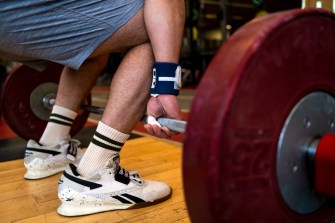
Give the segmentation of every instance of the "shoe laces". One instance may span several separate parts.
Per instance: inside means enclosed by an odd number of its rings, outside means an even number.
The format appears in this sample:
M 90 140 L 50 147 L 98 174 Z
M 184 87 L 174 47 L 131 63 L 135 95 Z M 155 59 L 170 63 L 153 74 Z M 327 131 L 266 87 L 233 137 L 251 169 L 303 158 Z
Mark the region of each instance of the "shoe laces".
M 118 174 L 128 178 L 130 177 L 129 171 L 127 171 L 127 170 L 123 168 L 119 165 L 116 171 L 118 172 Z
M 75 161 L 78 149 L 81 149 L 81 144 L 78 140 L 72 139 L 69 137 L 64 139 L 58 144 L 62 147 L 60 148 L 66 148 L 67 154 L 66 156 L 69 160 L 74 161 Z
M 120 165 L 120 159 L 119 155 L 117 155 L 111 159 L 108 164 L 109 167 L 115 170 L 114 174 L 115 176 L 115 180 L 116 180 L 125 184 L 129 184 L 130 180 L 131 181 L 135 183 L 140 186 L 143 185 L 143 181 L 137 172 L 130 172 L 122 167 Z

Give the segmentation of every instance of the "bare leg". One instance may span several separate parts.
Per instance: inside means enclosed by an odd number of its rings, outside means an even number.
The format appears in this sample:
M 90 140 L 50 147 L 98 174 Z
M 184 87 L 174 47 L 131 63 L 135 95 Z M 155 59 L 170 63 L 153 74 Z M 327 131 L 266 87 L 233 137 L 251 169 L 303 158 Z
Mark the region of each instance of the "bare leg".
M 149 97 L 149 91 L 151 84 L 151 74 L 153 63 L 153 56 L 151 46 L 148 42 L 148 44 L 143 44 L 133 48 L 127 53 L 115 74 L 112 81 L 108 101 L 102 119 L 104 123 L 120 131 L 121 132 L 129 134 L 132 130 L 134 126 L 145 113 L 146 104 Z M 121 116 L 123 120 L 120 120 Z
M 110 89 L 109 98 L 101 121 L 98 125 L 97 132 L 94 137 L 94 139 L 98 139 L 101 134 L 108 138 L 123 144 L 128 137 L 134 126 L 144 114 L 149 95 L 149 91 L 151 84 L 151 68 L 153 64 L 153 56 L 151 46 L 150 44 L 143 44 L 131 49 L 126 55 L 113 77 Z M 112 146 L 112 144 L 103 144 L 92 141 L 87 150 L 78 167 L 78 172 L 83 176 L 88 176 L 104 167 L 111 158 L 117 156 L 118 151 L 114 149 L 106 149 L 108 145 Z
M 56 100 L 56 104 L 74 111 L 78 112 L 80 105 L 87 96 L 92 88 L 97 78 L 102 70 L 106 64 L 109 55 L 103 55 L 92 58 L 86 60 L 79 70 L 75 70 L 71 68 L 67 67 L 64 68 L 60 81 L 59 87 Z
M 67 67 L 64 68 L 61 77 L 56 100 L 56 106 L 54 106 L 48 123 L 39 141 L 43 146 L 52 146 L 56 145 L 64 139 L 68 137 L 71 129 L 72 121 L 77 116 L 80 105 L 88 95 L 97 78 L 107 61 L 108 55 L 102 55 L 102 56 L 91 58 L 85 61 L 79 70 L 75 70 Z
M 153 63 L 153 56 L 151 46 L 148 42 L 133 48 L 126 54 L 113 77 L 110 89 L 108 101 L 102 119 L 104 123 L 124 133 L 130 133 L 132 129 L 145 112 L 146 104 L 149 96 L 149 92 L 151 81 L 151 70 Z M 74 70 L 70 68 L 65 68 L 63 72 L 57 97 L 57 104 L 77 112 L 81 102 L 77 98 L 84 99 L 90 91 L 97 77 L 105 65 L 107 57 L 105 56 L 89 58 L 79 70 Z

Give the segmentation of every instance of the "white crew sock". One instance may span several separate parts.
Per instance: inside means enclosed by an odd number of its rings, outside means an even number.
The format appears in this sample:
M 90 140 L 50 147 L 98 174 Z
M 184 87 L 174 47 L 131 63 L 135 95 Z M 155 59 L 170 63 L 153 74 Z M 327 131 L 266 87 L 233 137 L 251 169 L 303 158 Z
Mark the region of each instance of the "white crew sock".
M 69 136 L 69 135 L 73 122 L 77 115 L 77 113 L 73 111 L 66 108 L 60 106 L 54 105 L 47 125 L 42 136 L 39 141 L 39 143 L 45 146 L 52 146 L 57 145 L 60 141 Z
M 77 169 L 78 173 L 82 176 L 86 177 L 102 169 L 106 166 L 107 161 L 119 154 L 120 150 L 130 135 L 122 133 L 117 130 L 110 127 L 106 125 L 100 121 L 98 124 L 97 129 L 90 144 L 89 144 L 88 148 L 80 162 Z

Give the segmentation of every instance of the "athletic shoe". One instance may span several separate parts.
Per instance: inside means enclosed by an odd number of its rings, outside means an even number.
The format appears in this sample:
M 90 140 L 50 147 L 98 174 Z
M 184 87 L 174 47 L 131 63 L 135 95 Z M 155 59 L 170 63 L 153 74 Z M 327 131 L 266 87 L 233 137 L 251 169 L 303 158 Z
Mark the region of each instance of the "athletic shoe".
M 78 216 L 119 209 L 127 209 L 135 206 L 141 204 L 141 205 L 164 200 L 170 196 L 172 191 L 170 187 L 165 183 L 145 180 L 141 179 L 137 172 L 129 172 L 121 167 L 115 160 L 119 160 L 118 156 L 107 163 L 105 168 L 86 178 L 80 176 L 76 169 L 76 165 L 70 164 L 64 172 L 59 181 L 58 192 L 58 196 L 62 202 L 61 206 L 57 210 L 58 213 L 65 216 Z
M 27 173 L 23 176 L 27 179 L 38 179 L 47 177 L 63 171 L 69 163 L 73 162 L 78 164 L 84 153 L 81 149 L 81 143 L 77 140 L 66 138 L 57 145 L 56 146 L 48 147 L 42 145 L 33 140 L 29 140 L 25 152 L 24 164 L 27 169 Z

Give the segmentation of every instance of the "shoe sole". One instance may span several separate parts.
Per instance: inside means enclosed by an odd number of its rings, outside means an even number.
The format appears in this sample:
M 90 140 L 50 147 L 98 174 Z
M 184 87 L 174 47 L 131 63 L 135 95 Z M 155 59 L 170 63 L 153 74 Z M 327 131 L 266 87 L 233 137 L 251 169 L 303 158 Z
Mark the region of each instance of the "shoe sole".
M 36 170 L 28 170 L 26 174 L 24 176 L 25 179 L 28 179 L 33 180 L 45 178 L 56 174 L 61 172 L 65 170 L 65 166 L 63 167 L 51 170 L 38 171 Z
M 127 209 L 135 205 L 133 204 L 113 204 L 100 206 L 90 205 L 82 205 L 78 206 L 67 204 L 62 202 L 62 204 L 58 207 L 57 211 L 60 215 L 67 216 L 78 216 L 91 214 L 108 211 L 114 210 Z
M 77 204 L 79 203 L 71 204 L 70 202 L 62 201 L 62 203 L 58 208 L 57 210 L 58 214 L 65 216 L 79 216 L 92 214 L 109 211 L 116 210 L 132 209 L 145 207 L 160 203 L 170 198 L 172 194 L 172 190 L 170 187 L 170 193 L 164 197 L 163 197 L 152 202 L 147 202 L 135 204 L 117 204 L 113 203 L 107 204 L 103 204 L 96 202 L 96 205 L 92 204 Z M 91 198 L 83 195 L 81 195 L 81 197 L 85 197 L 87 202 L 91 203 L 95 201 Z

